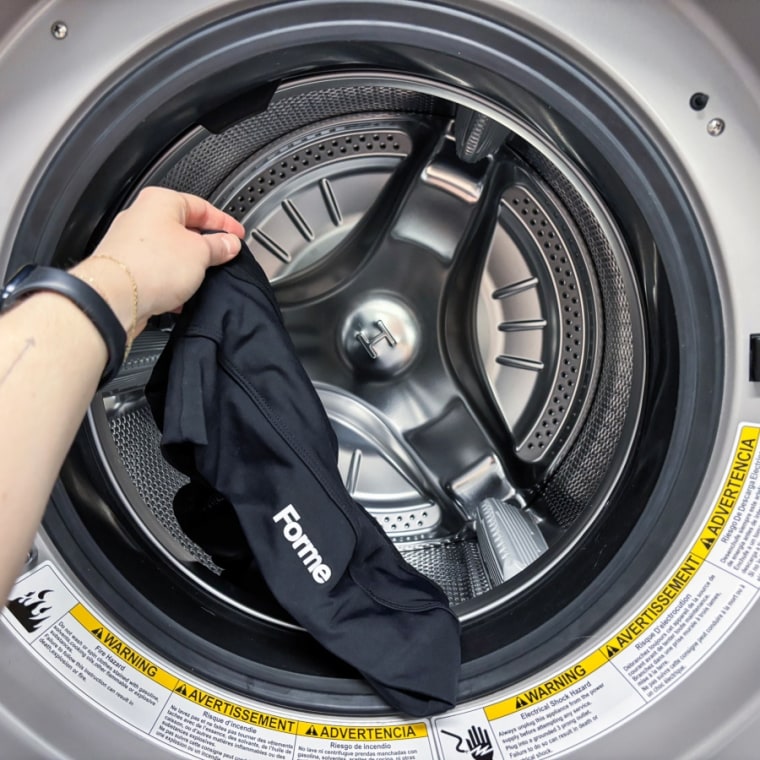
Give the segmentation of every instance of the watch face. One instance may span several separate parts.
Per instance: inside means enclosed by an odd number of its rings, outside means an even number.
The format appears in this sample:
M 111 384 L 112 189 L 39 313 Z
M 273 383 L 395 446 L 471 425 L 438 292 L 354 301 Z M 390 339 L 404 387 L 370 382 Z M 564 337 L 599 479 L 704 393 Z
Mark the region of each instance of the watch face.
M 14 296 L 22 284 L 37 267 L 32 264 L 26 264 L 19 269 L 7 283 L 0 293 L 0 313 L 14 302 L 15 298 Z

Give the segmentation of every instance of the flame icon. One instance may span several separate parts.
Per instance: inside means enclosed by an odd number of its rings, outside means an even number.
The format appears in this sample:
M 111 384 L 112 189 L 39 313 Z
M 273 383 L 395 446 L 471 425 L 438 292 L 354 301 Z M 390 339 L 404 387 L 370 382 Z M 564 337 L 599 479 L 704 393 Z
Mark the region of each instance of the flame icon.
M 46 596 L 52 592 L 52 589 L 46 589 L 38 592 L 31 591 L 8 602 L 8 609 L 15 616 L 19 622 L 28 632 L 32 633 L 43 623 L 49 618 L 47 614 L 53 607 L 45 601 Z

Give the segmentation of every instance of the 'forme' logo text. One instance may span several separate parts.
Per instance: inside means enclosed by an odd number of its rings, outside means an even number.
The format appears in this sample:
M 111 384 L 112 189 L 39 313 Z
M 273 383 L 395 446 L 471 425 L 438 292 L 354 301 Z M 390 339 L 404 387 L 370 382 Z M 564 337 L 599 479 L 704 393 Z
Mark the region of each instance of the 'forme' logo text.
M 320 554 L 299 523 L 301 517 L 292 504 L 289 504 L 273 516 L 273 522 L 278 523 L 284 521 L 283 529 L 283 535 L 291 544 L 293 549 L 302 560 L 304 566 L 311 575 L 315 582 L 322 584 L 329 580 L 331 576 L 331 568 L 323 562 Z

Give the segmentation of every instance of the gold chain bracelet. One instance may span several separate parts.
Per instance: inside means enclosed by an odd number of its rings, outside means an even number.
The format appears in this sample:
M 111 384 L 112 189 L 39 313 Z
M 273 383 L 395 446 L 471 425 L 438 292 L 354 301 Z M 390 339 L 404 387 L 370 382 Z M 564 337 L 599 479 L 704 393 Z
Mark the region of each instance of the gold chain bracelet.
M 129 267 L 123 262 L 113 257 L 103 254 L 97 254 L 91 257 L 92 260 L 102 260 L 109 261 L 117 265 L 123 270 L 130 280 L 132 291 L 132 321 L 129 329 L 127 333 L 127 340 L 125 350 L 124 359 L 126 359 L 130 352 L 135 336 L 137 326 L 138 308 L 138 289 L 136 281 Z

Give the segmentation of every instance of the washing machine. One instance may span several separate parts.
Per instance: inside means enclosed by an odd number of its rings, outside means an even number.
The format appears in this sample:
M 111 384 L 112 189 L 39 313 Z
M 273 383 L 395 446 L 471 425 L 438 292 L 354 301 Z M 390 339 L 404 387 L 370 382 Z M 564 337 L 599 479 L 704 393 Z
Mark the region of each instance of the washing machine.
M 118 376 L 98 392 L 69 454 L 0 625 L 0 734 L 5 758 L 220 758 L 469 760 L 567 758 L 754 758 L 760 706 L 755 632 L 760 622 L 760 507 L 758 493 L 760 421 L 760 263 L 753 223 L 757 211 L 760 6 L 753 2 L 582 0 L 292 0 L 37 1 L 6 0 L 0 9 L 0 247 L 5 278 L 27 261 L 69 266 L 92 251 L 113 217 L 147 185 L 201 194 L 242 222 L 248 244 L 274 286 L 287 330 L 335 429 L 345 487 L 385 530 L 405 559 L 442 586 L 461 622 L 463 660 L 456 708 L 425 719 L 395 714 L 351 668 L 318 645 L 277 603 L 263 583 L 239 583 L 179 527 L 171 501 L 186 479 L 165 462 L 143 389 L 173 326 L 171 315 L 157 316 L 140 336 Z

